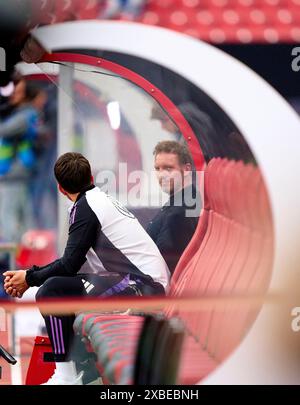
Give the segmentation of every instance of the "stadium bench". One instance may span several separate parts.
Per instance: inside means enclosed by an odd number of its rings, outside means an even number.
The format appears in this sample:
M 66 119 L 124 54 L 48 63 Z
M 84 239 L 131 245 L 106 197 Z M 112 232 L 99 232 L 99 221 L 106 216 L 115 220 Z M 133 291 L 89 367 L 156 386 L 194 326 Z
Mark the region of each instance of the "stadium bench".
M 191 311 L 170 306 L 158 316 L 114 315 L 91 313 L 78 315 L 74 324 L 74 330 L 86 345 L 87 351 L 95 353 L 97 367 L 106 384 L 194 384 L 199 382 L 218 366 L 239 344 L 251 326 L 259 311 L 259 305 L 246 301 L 238 301 L 238 305 L 225 297 L 237 298 L 255 297 L 266 292 L 270 280 L 272 264 L 272 228 L 271 211 L 268 203 L 267 192 L 259 169 L 253 165 L 219 158 L 210 160 L 205 172 L 205 202 L 195 234 L 179 262 L 171 281 L 169 296 L 174 297 L 192 296 L 201 298 L 224 297 L 221 307 L 216 300 Z

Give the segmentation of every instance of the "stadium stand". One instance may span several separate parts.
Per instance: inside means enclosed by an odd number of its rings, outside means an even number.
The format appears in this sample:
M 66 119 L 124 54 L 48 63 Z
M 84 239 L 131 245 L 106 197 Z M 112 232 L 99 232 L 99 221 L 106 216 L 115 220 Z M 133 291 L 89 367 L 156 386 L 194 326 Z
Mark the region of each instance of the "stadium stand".
M 272 265 L 272 227 L 271 212 L 262 176 L 258 168 L 251 164 L 246 165 L 242 162 L 218 158 L 214 158 L 209 162 L 205 174 L 205 201 L 196 232 L 178 264 L 172 279 L 169 297 L 184 297 L 215 298 L 208 305 L 192 311 L 170 306 L 161 313 L 153 316 L 91 313 L 77 315 L 74 325 L 74 330 L 84 343 L 88 352 L 94 352 L 96 356 L 96 365 L 105 384 L 194 384 L 200 381 L 218 366 L 239 344 L 249 330 L 259 311 L 262 298 L 269 284 Z M 224 298 L 223 302 L 219 306 L 216 298 Z
M 149 0 L 146 4 L 145 10 L 138 20 L 143 23 L 160 26 L 185 33 L 208 42 L 217 43 L 259 43 L 298 42 L 300 37 L 299 22 L 300 17 L 299 0 L 215 0 L 211 1 L 205 0 Z
M 254 43 L 295 43 L 300 41 L 300 30 L 299 26 L 300 16 L 299 0 L 167 0 L 142 0 L 133 2 L 128 1 L 103 1 L 75 0 L 68 2 L 57 0 L 35 1 L 35 11 L 30 25 L 34 26 L 37 21 L 41 24 L 51 24 L 74 20 L 101 19 L 129 20 L 151 25 L 160 26 L 187 34 L 202 40 L 213 43 L 239 43 L 243 44 Z

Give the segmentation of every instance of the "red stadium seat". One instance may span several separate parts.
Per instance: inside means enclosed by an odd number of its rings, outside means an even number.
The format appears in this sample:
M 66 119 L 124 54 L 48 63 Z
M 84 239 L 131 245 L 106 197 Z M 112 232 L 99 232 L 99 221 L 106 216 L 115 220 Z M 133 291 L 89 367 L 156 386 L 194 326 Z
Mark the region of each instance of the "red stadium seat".
M 95 19 L 99 18 L 104 7 L 106 2 L 100 1 L 81 0 L 77 0 L 76 9 L 76 19 L 80 20 Z
M 185 0 L 179 1 L 163 0 L 154 0 L 147 2 L 144 13 L 138 17 L 138 21 L 148 24 L 162 26 L 173 30 L 182 32 L 200 39 L 215 43 L 245 43 L 254 42 L 266 43 L 289 42 L 299 42 L 300 33 L 298 29 L 300 18 L 299 3 L 295 0 L 200 0 Z
M 19 251 L 16 259 L 18 267 L 23 269 L 25 268 L 29 268 L 34 265 L 43 266 L 57 259 L 56 240 L 56 235 L 54 231 L 42 230 L 31 230 L 26 232 L 23 236 L 19 247 Z
M 153 0 L 145 2 L 145 7 L 141 7 L 141 13 L 138 7 L 135 13 L 129 14 L 124 11 L 119 3 L 115 9 L 111 8 L 108 13 L 109 2 L 105 1 L 77 0 L 70 1 L 52 0 L 36 1 L 35 10 L 35 15 L 30 23 L 32 27 L 38 23 L 43 24 L 52 24 L 65 21 L 110 18 L 122 20 L 133 20 L 141 23 L 168 28 L 213 43 L 276 43 L 280 42 L 289 43 L 298 43 L 300 39 L 300 13 L 298 0 Z

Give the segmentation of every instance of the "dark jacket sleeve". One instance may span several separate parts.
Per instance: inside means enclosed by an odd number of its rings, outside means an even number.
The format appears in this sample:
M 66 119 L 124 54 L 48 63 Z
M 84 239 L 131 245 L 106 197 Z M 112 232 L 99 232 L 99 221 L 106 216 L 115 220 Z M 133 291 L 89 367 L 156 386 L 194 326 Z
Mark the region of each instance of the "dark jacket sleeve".
M 66 247 L 64 252 L 63 257 L 43 267 L 33 266 L 31 269 L 27 270 L 26 281 L 29 286 L 41 286 L 48 278 L 56 276 L 75 276 L 86 260 L 86 255 L 88 251 L 94 244 L 96 240 L 97 234 L 100 228 L 100 222 L 95 214 L 87 204 L 85 197 L 78 201 L 76 208 L 74 221 L 69 229 L 69 233 Z

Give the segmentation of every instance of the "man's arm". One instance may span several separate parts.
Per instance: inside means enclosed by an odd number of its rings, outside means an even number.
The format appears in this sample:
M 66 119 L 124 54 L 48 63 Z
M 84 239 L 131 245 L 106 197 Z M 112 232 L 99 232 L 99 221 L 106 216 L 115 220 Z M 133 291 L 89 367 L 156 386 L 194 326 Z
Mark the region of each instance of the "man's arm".
M 56 276 L 73 276 L 78 272 L 86 260 L 86 254 L 95 242 L 100 225 L 98 218 L 88 205 L 84 196 L 84 201 L 80 201 L 76 208 L 75 218 L 74 223 L 70 226 L 68 240 L 63 257 L 46 266 L 42 267 L 33 266 L 31 269 L 27 270 L 26 279 L 28 286 L 41 286 L 48 278 Z

